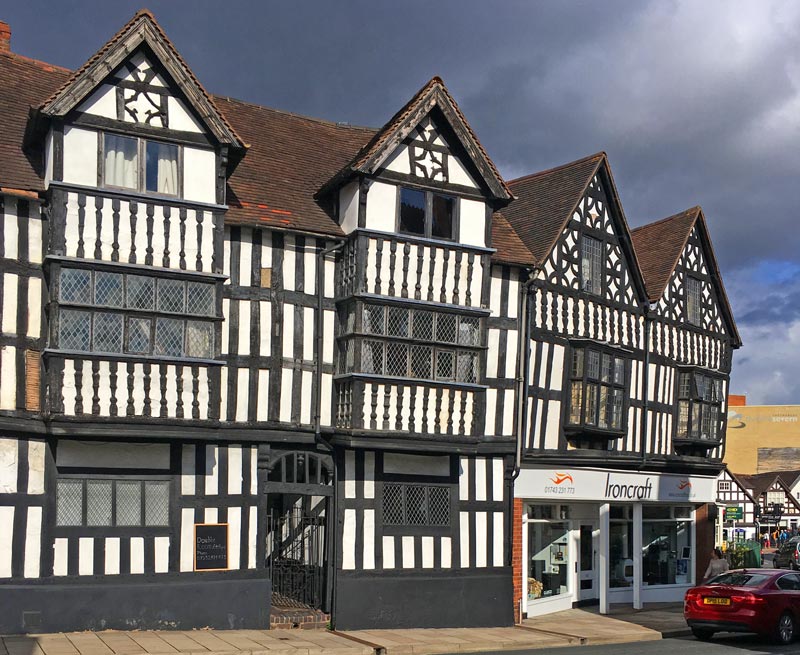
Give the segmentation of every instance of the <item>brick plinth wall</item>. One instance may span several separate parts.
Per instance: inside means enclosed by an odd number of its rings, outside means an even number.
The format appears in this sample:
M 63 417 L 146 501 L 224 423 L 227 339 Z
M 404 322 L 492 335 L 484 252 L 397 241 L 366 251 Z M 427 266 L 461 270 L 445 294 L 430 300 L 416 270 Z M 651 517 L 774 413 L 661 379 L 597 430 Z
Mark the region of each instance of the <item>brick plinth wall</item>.
M 520 622 L 520 608 L 523 590 L 522 589 L 522 521 L 523 503 L 522 499 L 515 498 L 513 502 L 512 531 L 512 559 L 513 581 L 513 604 L 514 618 L 515 622 Z

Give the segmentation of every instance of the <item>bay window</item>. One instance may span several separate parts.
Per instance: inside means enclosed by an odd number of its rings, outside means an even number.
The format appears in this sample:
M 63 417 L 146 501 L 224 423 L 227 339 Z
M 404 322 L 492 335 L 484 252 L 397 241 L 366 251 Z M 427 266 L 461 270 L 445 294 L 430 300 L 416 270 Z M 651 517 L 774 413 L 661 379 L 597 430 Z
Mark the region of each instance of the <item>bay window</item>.
M 593 347 L 573 347 L 569 370 L 569 389 L 568 426 L 575 426 L 620 432 L 624 431 L 624 410 L 626 402 L 626 359 L 612 352 Z
M 214 320 L 216 316 L 216 290 L 213 282 L 159 278 L 133 274 L 70 268 L 61 268 L 59 277 L 58 349 L 67 351 L 206 359 L 214 358 Z
M 697 371 L 681 371 L 678 376 L 678 406 L 677 439 L 698 439 L 716 442 L 720 437 L 721 407 L 723 399 L 722 388 L 722 380 Z
M 141 138 L 105 133 L 102 135 L 103 145 L 102 176 L 103 186 L 175 196 L 180 196 L 179 179 L 179 146 Z

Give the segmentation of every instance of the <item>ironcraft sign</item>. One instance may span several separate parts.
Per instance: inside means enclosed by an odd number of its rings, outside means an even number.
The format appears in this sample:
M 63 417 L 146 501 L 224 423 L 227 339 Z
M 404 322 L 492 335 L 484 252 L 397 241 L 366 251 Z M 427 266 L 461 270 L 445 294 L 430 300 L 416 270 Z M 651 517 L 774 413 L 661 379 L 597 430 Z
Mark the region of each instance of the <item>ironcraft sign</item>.
M 216 571 L 229 569 L 228 558 L 228 523 L 221 524 L 195 524 L 195 571 Z

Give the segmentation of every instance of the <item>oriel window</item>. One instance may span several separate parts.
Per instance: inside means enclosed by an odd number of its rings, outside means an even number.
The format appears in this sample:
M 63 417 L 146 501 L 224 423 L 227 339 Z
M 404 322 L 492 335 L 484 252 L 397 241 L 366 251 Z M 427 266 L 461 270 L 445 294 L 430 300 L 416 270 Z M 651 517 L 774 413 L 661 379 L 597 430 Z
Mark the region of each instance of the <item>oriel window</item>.
M 586 347 L 573 348 L 570 369 L 570 378 L 568 422 L 572 425 L 581 425 L 616 431 L 623 431 L 625 401 L 626 359 L 616 354 Z
M 721 380 L 696 371 L 682 371 L 678 377 L 678 417 L 677 438 L 682 439 L 699 439 L 715 441 L 719 439 L 719 432 L 721 420 L 721 406 L 723 398 Z

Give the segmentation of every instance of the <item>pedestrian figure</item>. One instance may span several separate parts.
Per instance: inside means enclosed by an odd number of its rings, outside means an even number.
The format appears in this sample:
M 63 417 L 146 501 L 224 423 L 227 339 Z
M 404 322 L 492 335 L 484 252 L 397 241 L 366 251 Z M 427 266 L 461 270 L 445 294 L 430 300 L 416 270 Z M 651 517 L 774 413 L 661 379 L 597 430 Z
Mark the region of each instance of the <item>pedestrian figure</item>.
M 722 552 L 719 548 L 714 548 L 711 553 L 711 559 L 705 572 L 704 577 L 704 581 L 707 581 L 709 578 L 714 577 L 729 570 L 729 565 Z

